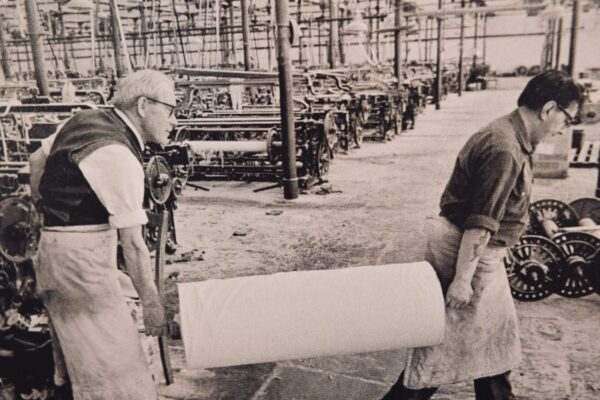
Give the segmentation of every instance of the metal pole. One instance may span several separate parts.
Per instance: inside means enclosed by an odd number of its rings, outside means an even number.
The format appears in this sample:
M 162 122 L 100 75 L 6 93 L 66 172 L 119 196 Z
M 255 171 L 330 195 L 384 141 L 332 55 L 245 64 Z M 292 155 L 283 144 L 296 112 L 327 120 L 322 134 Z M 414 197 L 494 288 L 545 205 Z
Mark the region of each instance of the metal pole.
M 464 18 L 465 18 L 464 14 L 461 14 L 460 19 L 460 28 L 459 51 L 459 55 L 458 74 L 459 72 L 458 81 L 458 96 L 462 96 L 463 88 L 464 84 L 463 69 L 464 43 Z M 465 8 L 465 0 L 461 0 L 461 8 Z
M 328 56 L 329 65 L 330 69 L 335 69 L 337 66 L 337 50 L 339 38 L 338 29 L 339 25 L 337 20 L 338 16 L 338 2 L 335 0 L 329 0 L 329 10 L 330 20 L 329 33 Z
M 111 26 L 113 47 L 115 63 L 116 73 L 117 78 L 122 77 L 125 73 L 125 66 L 122 59 L 121 40 L 119 32 L 119 24 L 117 14 L 117 7 L 116 0 L 110 0 L 109 2 L 111 21 Z
M 249 24 L 248 5 L 247 0 L 241 0 L 242 25 L 243 54 L 244 60 L 244 69 L 249 72 L 251 64 L 250 58 L 249 39 L 250 32 L 249 31 Z
M 63 55 L 64 53 L 63 62 L 66 71 L 71 69 L 69 57 L 68 43 L 65 36 L 65 32 L 64 15 L 62 9 L 62 4 L 58 1 L 58 8 L 60 28 L 60 36 L 63 43 Z
M 485 64 L 486 62 L 486 53 L 487 25 L 487 21 L 488 15 L 484 13 L 483 20 L 483 37 L 482 35 L 483 46 L 482 63 Z
M 13 78 L 13 75 L 10 60 L 10 55 L 6 43 L 5 33 L 4 26 L 3 17 L 4 16 L 0 15 L 0 54 L 2 66 L 2 70 L 4 74 L 5 79 L 9 80 Z
M 437 50 L 436 85 L 435 108 L 437 110 L 441 109 L 442 81 L 442 64 L 441 60 L 442 52 L 442 38 L 443 20 L 443 16 L 438 16 L 437 19 Z M 438 0 L 438 8 L 442 10 L 443 3 L 442 5 L 443 0 Z
M 229 18 L 230 16 L 230 29 L 231 49 L 231 53 L 234 66 L 238 67 L 237 66 L 237 56 L 235 36 L 234 28 L 235 22 L 235 17 L 233 4 L 231 4 L 229 8 L 230 13 Z M 189 4 L 187 1 L 185 6 L 189 8 Z
M 474 24 L 474 28 L 473 57 L 472 64 L 474 67 L 477 63 L 478 40 L 478 28 L 479 14 L 475 12 L 474 16 L 475 20 Z
M 573 0 L 572 16 L 570 45 L 569 56 L 568 71 L 569 75 L 574 76 L 575 72 L 576 62 L 575 64 L 576 56 L 577 38 L 577 34 L 579 15 L 579 0 Z
M 301 66 L 303 63 L 303 51 L 304 53 L 303 44 L 303 37 L 301 34 L 298 39 L 299 49 L 299 53 L 298 64 Z M 302 0 L 298 0 L 298 6 L 297 21 L 299 26 L 301 26 L 302 22 Z
M 37 5 L 34 0 L 26 0 L 25 3 L 28 27 L 33 56 L 34 68 L 35 76 L 38 88 L 41 96 L 49 96 L 49 90 L 44 58 L 44 48 L 41 38 Z
M 396 30 L 394 34 L 395 40 L 395 50 L 394 54 L 395 66 L 395 75 L 398 81 L 398 85 L 401 85 L 402 81 L 402 60 L 401 56 L 402 48 L 401 29 L 402 17 L 402 0 L 395 0 L 395 22 Z
M 561 46 L 562 48 L 562 33 L 563 23 L 563 19 L 562 17 L 558 19 L 558 23 L 556 39 L 556 54 L 555 69 L 560 70 Z
M 381 6 L 380 1 L 382 0 L 377 0 L 376 3 L 376 35 L 375 39 L 376 45 L 376 57 L 379 63 L 381 63 L 380 54 L 380 35 L 379 31 L 380 27 L 380 18 Z
M 280 87 L 280 102 L 282 126 L 283 156 L 283 177 L 284 199 L 296 199 L 299 194 L 297 173 L 296 166 L 296 146 L 294 121 L 292 88 L 293 88 L 290 52 L 290 33 L 288 5 L 288 0 L 279 0 L 275 2 L 278 33 L 277 38 L 279 79 Z

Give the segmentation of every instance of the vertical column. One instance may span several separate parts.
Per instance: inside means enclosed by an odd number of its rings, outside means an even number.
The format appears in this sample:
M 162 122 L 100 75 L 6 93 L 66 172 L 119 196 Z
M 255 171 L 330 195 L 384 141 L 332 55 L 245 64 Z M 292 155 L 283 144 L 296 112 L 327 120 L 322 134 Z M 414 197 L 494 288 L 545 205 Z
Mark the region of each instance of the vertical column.
M 328 57 L 329 66 L 332 70 L 337 67 L 337 60 L 339 36 L 338 9 L 338 4 L 337 0 L 329 0 L 329 14 L 330 18 L 329 34 Z
M 395 0 L 395 31 L 394 35 L 395 39 L 395 75 L 398 80 L 398 85 L 401 85 L 402 81 L 402 60 L 401 56 L 402 44 L 402 34 L 401 30 L 402 14 L 402 0 Z
M 33 54 L 34 70 L 36 81 L 41 96 L 49 96 L 49 90 L 45 65 L 44 54 L 44 49 L 40 33 L 38 9 L 35 0 L 26 0 L 25 3 L 30 40 Z
M 442 63 L 441 59 L 442 53 L 442 37 L 443 21 L 443 17 L 441 14 L 437 16 L 437 45 L 436 78 L 435 109 L 438 110 L 441 108 L 442 84 Z M 438 9 L 442 9 L 443 4 L 443 0 L 438 0 Z
M 6 44 L 6 40 L 4 26 L 3 16 L 0 14 L 0 54 L 2 67 L 2 71 L 6 80 L 9 80 L 13 78 L 12 70 L 10 60 L 10 55 Z
M 572 13 L 571 31 L 570 46 L 569 54 L 568 73 L 573 77 L 575 73 L 576 63 L 577 31 L 579 23 L 579 0 L 573 0 Z
M 563 17 L 562 19 L 562 17 L 558 19 L 557 33 L 556 36 L 556 52 L 555 65 L 555 69 L 560 70 L 561 66 L 560 65 L 562 42 Z
M 250 33 L 249 32 L 249 26 L 248 5 L 247 0 L 241 0 L 242 25 L 243 54 L 244 60 L 244 69 L 249 72 L 250 68 L 250 60 L 249 37 Z M 270 48 L 268 51 L 270 52 Z
M 117 5 L 116 0 L 110 0 L 109 2 L 110 10 L 112 39 L 117 79 L 123 76 L 125 72 L 125 66 L 123 62 L 121 43 L 120 31 L 118 17 Z
M 277 0 L 275 3 L 276 12 L 278 55 L 277 55 L 279 75 L 281 119 L 282 125 L 283 159 L 283 177 L 284 199 L 296 199 L 299 194 L 297 173 L 296 166 L 296 150 L 295 127 L 294 122 L 292 88 L 293 88 L 290 52 L 290 31 L 288 5 L 288 0 Z
M 464 54 L 464 27 L 465 29 L 464 23 L 465 15 L 461 13 L 460 18 L 460 30 L 459 49 L 458 80 L 458 96 L 462 96 L 464 84 L 463 60 Z M 461 8 L 465 8 L 465 0 L 461 0 Z

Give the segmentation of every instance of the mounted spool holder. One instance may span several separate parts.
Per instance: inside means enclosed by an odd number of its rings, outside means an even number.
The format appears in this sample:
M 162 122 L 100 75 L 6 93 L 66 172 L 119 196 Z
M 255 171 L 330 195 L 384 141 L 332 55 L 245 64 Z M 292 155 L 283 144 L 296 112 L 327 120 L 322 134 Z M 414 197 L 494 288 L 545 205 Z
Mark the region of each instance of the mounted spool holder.
M 558 245 L 545 237 L 532 235 L 524 235 L 521 239 L 519 244 L 510 249 L 509 253 L 504 261 L 512 296 L 521 301 L 533 301 L 540 300 L 549 296 L 556 291 L 557 279 L 564 261 L 564 257 Z
M 570 205 L 556 200 L 542 200 L 532 203 L 530 207 L 530 226 L 528 232 L 545 236 L 546 240 L 534 239 L 535 245 L 544 247 L 546 252 L 554 254 L 557 247 L 562 255 L 562 259 L 541 258 L 546 261 L 540 264 L 533 251 L 526 255 L 521 248 L 525 246 L 531 246 L 531 236 L 524 236 L 521 243 L 512 249 L 513 257 L 516 253 L 519 257 L 515 257 L 518 262 L 506 263 L 513 296 L 521 300 L 534 300 L 546 297 L 550 294 L 549 289 L 564 297 L 582 297 L 598 290 L 600 285 L 599 271 L 600 229 L 597 223 L 600 219 L 600 200 L 593 198 L 584 198 L 573 201 Z M 528 270 L 536 271 L 536 276 L 541 274 L 548 282 L 543 285 L 533 282 Z M 515 270 L 525 272 L 517 279 L 514 274 Z

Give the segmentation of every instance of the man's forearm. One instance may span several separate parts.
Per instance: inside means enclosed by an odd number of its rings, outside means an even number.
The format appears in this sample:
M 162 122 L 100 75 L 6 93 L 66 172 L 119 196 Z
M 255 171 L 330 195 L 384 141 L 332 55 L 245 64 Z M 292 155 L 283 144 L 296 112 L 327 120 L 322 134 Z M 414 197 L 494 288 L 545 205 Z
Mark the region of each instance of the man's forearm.
M 475 228 L 465 230 L 462 237 L 457 260 L 454 280 L 466 283 L 471 283 L 477 264 L 487 245 L 490 238 L 490 232 L 484 229 Z
M 145 246 L 141 247 L 134 244 L 122 244 L 125 266 L 134 286 L 140 296 L 143 305 L 148 305 L 156 303 L 160 303 L 160 298 L 154 281 L 151 273 L 149 252 Z

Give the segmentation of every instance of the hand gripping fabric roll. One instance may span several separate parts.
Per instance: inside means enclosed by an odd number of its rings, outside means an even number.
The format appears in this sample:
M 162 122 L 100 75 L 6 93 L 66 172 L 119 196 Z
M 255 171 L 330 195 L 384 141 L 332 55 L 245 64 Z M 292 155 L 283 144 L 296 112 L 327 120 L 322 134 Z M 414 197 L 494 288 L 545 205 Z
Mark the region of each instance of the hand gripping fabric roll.
M 440 343 L 443 336 L 445 313 L 443 296 L 438 279 L 431 265 L 426 262 L 383 265 L 330 270 L 290 272 L 179 284 L 181 328 L 188 368 L 209 368 L 385 350 L 428 346 Z

